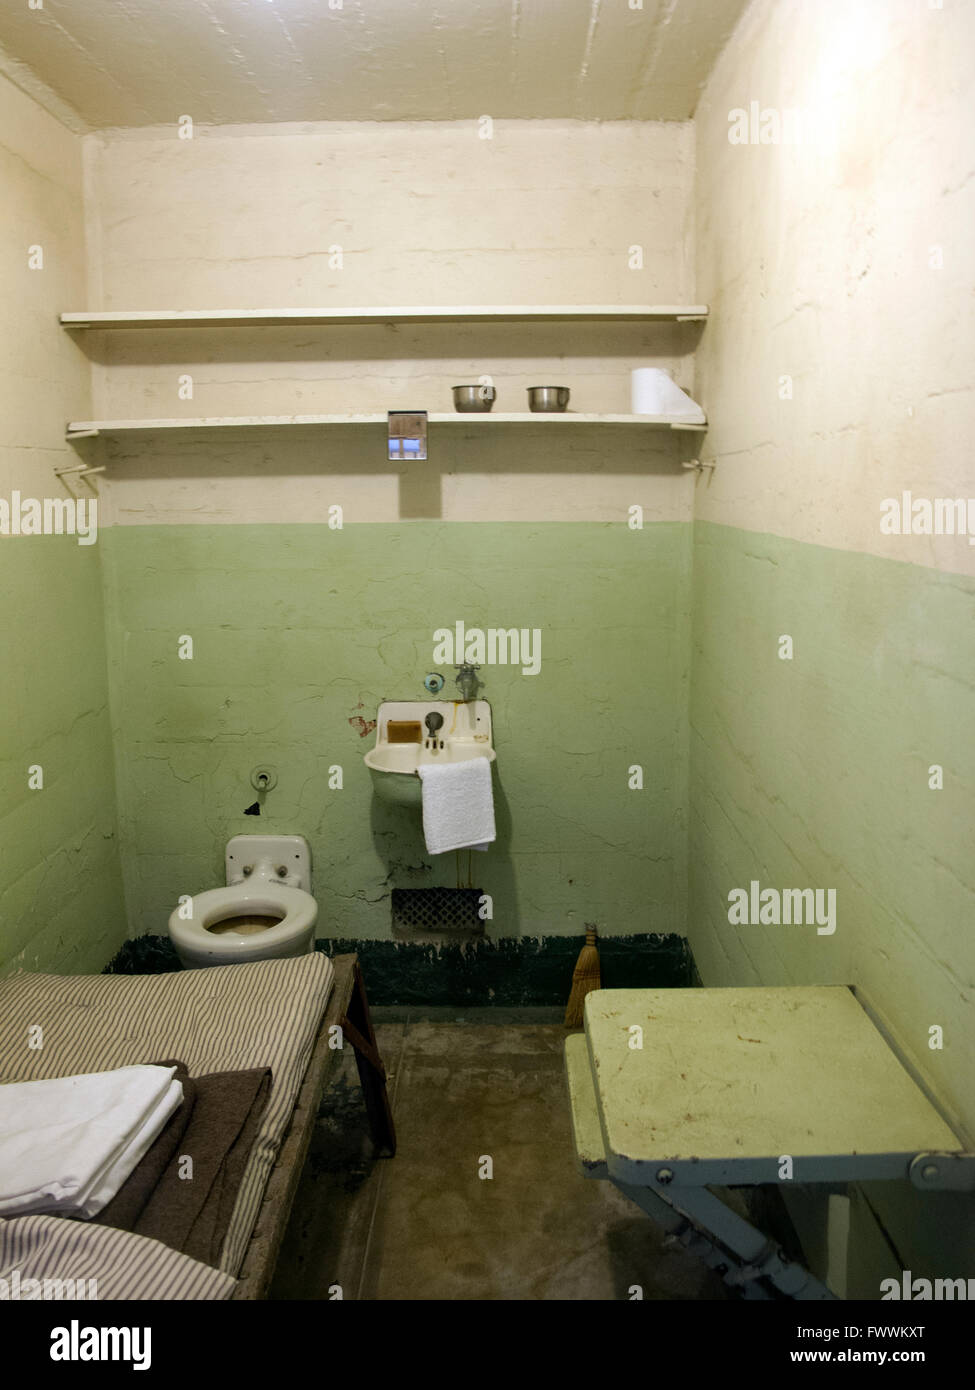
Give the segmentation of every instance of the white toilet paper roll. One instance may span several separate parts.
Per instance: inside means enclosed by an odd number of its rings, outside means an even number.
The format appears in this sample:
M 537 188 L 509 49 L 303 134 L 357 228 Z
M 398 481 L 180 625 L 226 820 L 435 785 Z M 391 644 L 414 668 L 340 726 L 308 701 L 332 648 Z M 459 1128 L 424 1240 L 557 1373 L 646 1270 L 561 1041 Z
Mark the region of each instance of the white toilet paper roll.
M 632 370 L 631 376 L 631 413 L 639 415 L 661 415 L 704 421 L 703 413 L 698 405 L 675 384 L 666 369 L 645 367 Z
M 672 387 L 673 383 L 664 369 L 643 367 L 633 370 L 631 374 L 631 409 L 633 414 L 648 414 L 655 415 L 665 413 L 666 407 L 664 403 L 666 387 Z

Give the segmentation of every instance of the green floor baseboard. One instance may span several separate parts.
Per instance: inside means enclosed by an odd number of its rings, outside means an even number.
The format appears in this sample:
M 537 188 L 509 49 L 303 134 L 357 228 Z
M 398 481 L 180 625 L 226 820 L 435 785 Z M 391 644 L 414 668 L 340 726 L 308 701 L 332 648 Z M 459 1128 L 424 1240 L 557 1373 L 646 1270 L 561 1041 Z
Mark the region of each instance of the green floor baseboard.
M 377 1005 L 476 1006 L 552 1006 L 566 1003 L 570 989 L 573 969 L 583 941 L 574 937 L 543 937 L 437 945 L 379 940 L 334 939 L 317 941 L 317 948 L 332 956 L 355 951 L 360 957 L 370 1002 Z M 603 988 L 688 987 L 697 983 L 695 967 L 685 938 L 675 934 L 645 934 L 602 939 L 599 944 Z M 144 936 L 127 941 L 105 970 L 110 974 L 154 974 L 180 969 L 173 945 L 166 937 Z

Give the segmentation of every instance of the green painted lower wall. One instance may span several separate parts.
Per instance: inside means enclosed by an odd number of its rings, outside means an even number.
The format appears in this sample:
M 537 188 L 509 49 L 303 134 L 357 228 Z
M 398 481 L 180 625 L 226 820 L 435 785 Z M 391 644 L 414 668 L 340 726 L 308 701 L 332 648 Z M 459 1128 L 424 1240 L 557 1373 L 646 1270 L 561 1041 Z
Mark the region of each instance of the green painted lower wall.
M 81 547 L 68 535 L 0 538 L 0 709 L 4 713 L 0 733 L 0 971 L 22 969 L 74 973 L 98 971 L 126 937 L 126 926 L 116 833 L 116 814 L 98 547 Z M 39 768 L 41 785 L 31 789 L 29 768 Z
M 696 523 L 693 569 L 693 649 L 690 711 L 689 940 L 704 985 L 851 983 L 960 1127 L 975 1132 L 975 1096 L 971 1020 L 975 974 L 975 860 L 971 852 L 971 816 L 975 786 L 975 582 L 961 576 L 712 524 Z M 953 1197 L 922 1198 L 902 1184 L 875 1199 L 893 1244 L 918 1273 L 937 1265 L 937 1276 L 966 1276 L 975 1234 L 970 1206 Z M 730 925 L 727 894 L 756 880 L 763 887 L 836 889 L 836 931 L 818 936 L 815 926 Z M 929 767 L 943 766 L 943 790 L 929 788 Z M 781 636 L 793 637 L 793 660 L 779 659 Z M 943 1029 L 943 1049 L 928 1046 L 935 1027 Z
M 388 939 L 392 888 L 457 884 L 455 855 L 433 861 L 424 848 L 419 813 L 376 801 L 362 756 L 374 740 L 367 727 L 383 698 L 422 699 L 422 676 L 433 667 L 433 631 L 463 621 L 467 627 L 538 628 L 542 643 L 541 672 L 533 676 L 503 665 L 481 670 L 495 726 L 497 844 L 485 855 L 473 854 L 475 883 L 493 898 L 492 939 L 582 934 L 585 921 L 596 921 L 604 936 L 680 932 L 685 914 L 686 705 L 689 664 L 689 525 L 660 522 L 632 532 L 624 524 L 407 523 L 329 527 L 321 525 L 138 526 L 105 532 L 107 618 L 120 809 L 131 931 L 162 933 L 176 897 L 222 883 L 224 842 L 238 832 L 304 833 L 312 848 L 321 938 Z M 264 760 L 280 774 L 259 820 L 241 814 L 255 799 L 248 773 Z M 628 771 L 642 765 L 644 790 L 629 790 Z M 193 638 L 193 660 L 179 660 L 180 637 Z M 329 768 L 342 767 L 343 789 L 329 789 Z
M 101 532 L 97 549 L 52 536 L 0 542 L 2 663 L 0 705 L 7 713 L 0 750 L 0 968 L 96 971 L 117 953 L 126 933 L 143 938 L 151 962 L 123 953 L 115 968 L 171 966 L 164 931 L 175 898 L 221 882 L 223 844 L 235 832 L 302 832 L 312 845 L 321 949 L 361 951 L 379 1002 L 546 1003 L 562 999 L 586 920 L 602 929 L 605 984 L 692 984 L 696 965 L 705 984 L 850 983 L 964 1133 L 975 1130 L 975 1077 L 970 1064 L 975 874 L 968 841 L 975 773 L 973 582 L 951 574 L 714 525 L 463 524 L 411 523 L 400 525 L 123 527 Z M 385 698 L 420 698 L 435 628 L 526 627 L 542 631 L 541 674 L 494 666 L 482 672 L 496 721 L 498 844 L 473 860 L 477 884 L 495 902 L 486 940 L 467 950 L 391 940 L 391 889 L 456 884 L 458 865 L 426 855 L 418 813 L 376 802 L 363 760 L 376 707 Z M 966 1277 L 975 1230 L 967 1198 L 916 1193 L 904 1182 L 855 1192 L 849 1295 L 876 1298 L 878 1279 L 907 1266 L 923 1277 Z M 728 922 L 728 893 L 756 881 L 763 888 L 836 890 L 836 930 Z M 280 780 L 254 819 L 250 769 L 270 761 Z M 43 767 L 43 790 L 28 790 L 28 766 Z M 627 786 L 632 765 L 643 767 L 643 791 Z M 193 638 L 193 660 L 178 655 L 184 637 Z M 942 767 L 943 789 L 930 787 L 932 766 Z M 791 661 L 779 658 L 786 634 L 795 647 Z M 337 765 L 345 785 L 328 786 Z

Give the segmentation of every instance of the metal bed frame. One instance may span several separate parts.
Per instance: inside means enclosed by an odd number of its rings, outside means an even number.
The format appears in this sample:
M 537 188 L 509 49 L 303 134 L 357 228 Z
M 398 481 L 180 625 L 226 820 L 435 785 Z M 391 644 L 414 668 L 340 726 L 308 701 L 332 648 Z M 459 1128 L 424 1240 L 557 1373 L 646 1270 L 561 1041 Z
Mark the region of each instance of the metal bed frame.
M 373 1138 L 379 1151 L 392 1156 L 396 1150 L 396 1136 L 386 1088 L 386 1076 L 370 1016 L 361 969 L 356 954 L 333 957 L 334 978 L 332 988 L 294 1109 L 266 1187 L 233 1294 L 234 1301 L 266 1299 L 304 1165 L 321 1100 L 337 1050 L 330 1044 L 334 1036 L 330 1031 L 336 1025 L 342 1029 L 343 1038 L 353 1045 Z

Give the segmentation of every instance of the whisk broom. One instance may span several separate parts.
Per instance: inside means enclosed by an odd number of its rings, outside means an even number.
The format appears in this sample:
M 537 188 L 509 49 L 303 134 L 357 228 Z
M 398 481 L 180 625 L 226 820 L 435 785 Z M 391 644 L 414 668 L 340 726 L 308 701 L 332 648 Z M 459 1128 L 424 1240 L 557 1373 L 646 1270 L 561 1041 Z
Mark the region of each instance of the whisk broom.
M 565 1014 L 564 1023 L 566 1027 L 580 1027 L 583 1022 L 583 1009 L 585 996 L 591 991 L 600 988 L 600 965 L 597 944 L 597 929 L 595 925 L 586 923 L 586 942 L 581 950 L 573 973 L 572 986 Z

